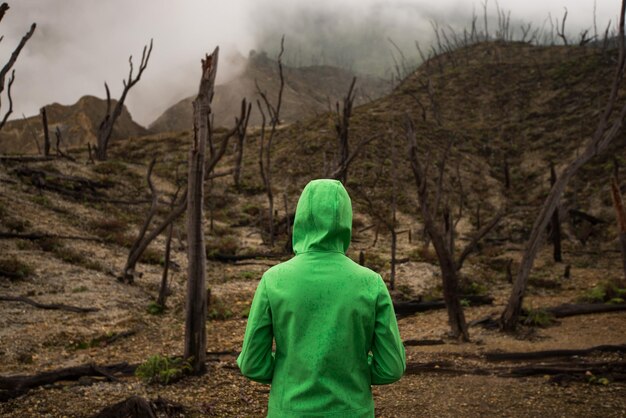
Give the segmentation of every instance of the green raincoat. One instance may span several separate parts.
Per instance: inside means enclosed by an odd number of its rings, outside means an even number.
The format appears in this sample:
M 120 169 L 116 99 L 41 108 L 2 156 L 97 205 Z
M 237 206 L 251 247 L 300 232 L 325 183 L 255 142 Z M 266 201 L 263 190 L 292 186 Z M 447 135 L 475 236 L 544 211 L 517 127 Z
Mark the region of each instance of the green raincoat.
M 271 268 L 263 275 L 253 299 L 241 353 L 237 361 L 242 374 L 255 381 L 271 385 L 267 417 L 374 417 L 374 405 L 370 385 L 390 384 L 400 379 L 405 369 L 405 352 L 401 341 L 390 295 L 380 275 L 354 262 L 345 255 L 351 239 L 352 211 L 350 198 L 340 182 L 333 180 L 313 180 L 305 187 L 298 202 L 293 229 L 293 246 L 295 257 Z M 271 351 L 275 339 L 275 352 Z

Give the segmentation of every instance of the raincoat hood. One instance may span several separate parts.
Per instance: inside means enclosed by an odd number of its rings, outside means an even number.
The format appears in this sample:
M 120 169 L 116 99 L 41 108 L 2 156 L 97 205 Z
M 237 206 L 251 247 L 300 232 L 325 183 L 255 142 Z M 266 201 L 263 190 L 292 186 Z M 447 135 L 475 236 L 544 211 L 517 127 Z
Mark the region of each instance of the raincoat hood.
M 292 243 L 295 254 L 315 251 L 324 252 L 339 252 L 345 254 L 351 241 L 352 221 L 352 209 L 350 197 L 340 181 L 327 179 L 319 179 L 308 182 L 301 195 L 297 205 L 293 229 Z

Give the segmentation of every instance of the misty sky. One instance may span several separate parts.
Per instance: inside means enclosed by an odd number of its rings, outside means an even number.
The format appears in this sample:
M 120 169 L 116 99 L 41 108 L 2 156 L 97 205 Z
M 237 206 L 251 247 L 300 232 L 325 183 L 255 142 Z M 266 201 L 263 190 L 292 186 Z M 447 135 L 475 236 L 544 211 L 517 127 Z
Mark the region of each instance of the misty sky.
M 384 69 L 392 66 L 388 36 L 401 46 L 407 56 L 416 56 L 413 40 L 428 44 L 432 38 L 431 19 L 460 29 L 470 22 L 473 8 L 482 16 L 482 2 L 466 0 L 341 0 L 319 0 L 315 2 L 295 0 L 178 0 L 16 0 L 8 2 L 11 8 L 0 24 L 0 32 L 5 38 L 0 44 L 0 65 L 4 63 L 32 22 L 37 22 L 38 28 L 16 63 L 16 80 L 13 87 L 14 109 L 13 118 L 36 114 L 41 106 L 55 102 L 70 105 L 86 94 L 104 97 L 104 80 L 109 84 L 113 97 L 118 97 L 128 70 L 128 55 L 134 55 L 137 68 L 143 46 L 153 37 L 154 47 L 150 63 L 140 82 L 130 92 L 126 103 L 135 120 L 146 126 L 173 103 L 194 93 L 199 79 L 200 58 L 217 45 L 222 49 L 217 82 L 232 78 L 239 70 L 231 58 L 237 53 L 247 56 L 251 49 L 275 51 L 280 34 L 285 33 L 288 58 L 294 64 L 322 63 L 340 65 L 359 71 L 385 75 Z M 587 27 L 593 35 L 593 0 L 499 0 L 500 9 L 510 10 L 513 24 L 518 25 L 522 21 L 541 27 L 549 14 L 560 19 L 566 6 L 569 11 L 566 30 L 572 37 Z M 610 19 L 615 22 L 619 13 L 620 0 L 597 0 L 597 28 L 602 33 Z M 490 14 L 495 16 L 495 0 L 488 0 Z

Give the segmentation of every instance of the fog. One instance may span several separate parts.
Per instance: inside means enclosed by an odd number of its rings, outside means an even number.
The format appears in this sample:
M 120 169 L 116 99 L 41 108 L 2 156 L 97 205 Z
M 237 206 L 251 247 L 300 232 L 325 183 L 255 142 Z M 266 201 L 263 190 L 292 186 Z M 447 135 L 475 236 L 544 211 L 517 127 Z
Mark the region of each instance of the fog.
M 128 75 L 128 56 L 132 54 L 137 69 L 143 46 L 154 38 L 154 48 L 148 67 L 141 80 L 130 92 L 126 103 L 136 121 L 146 126 L 173 103 L 192 94 L 197 87 L 201 57 L 218 45 L 222 50 L 217 82 L 227 81 L 242 70 L 235 57 L 239 54 L 246 57 L 251 49 L 267 50 L 274 56 L 281 35 L 285 34 L 286 62 L 293 65 L 325 64 L 342 66 L 358 72 L 389 76 L 392 66 L 390 37 L 410 57 L 416 57 L 414 40 L 426 45 L 432 41 L 431 20 L 458 29 L 469 26 L 473 12 L 482 17 L 482 2 L 443 0 L 437 2 L 422 0 L 347 0 L 341 1 L 319 0 L 314 3 L 297 0 L 231 0 L 226 2 L 210 0 L 183 0 L 175 2 L 163 0 L 17 0 L 9 3 L 11 8 L 0 24 L 0 34 L 5 35 L 0 45 L 0 64 L 4 63 L 33 21 L 39 26 L 16 63 L 16 80 L 13 86 L 14 118 L 36 114 L 41 106 L 55 102 L 70 105 L 86 94 L 105 97 L 104 81 L 108 82 L 114 99 L 120 95 L 123 79 Z M 499 9 L 510 11 L 513 28 L 524 22 L 532 22 L 535 27 L 545 26 L 548 15 L 561 19 L 566 6 L 568 13 L 566 31 L 573 39 L 585 28 L 594 34 L 594 1 L 541 0 L 500 0 Z M 618 0 L 597 0 L 596 17 L 598 32 L 603 32 L 609 20 L 616 22 L 620 4 Z M 490 24 L 495 23 L 496 1 L 489 0 Z

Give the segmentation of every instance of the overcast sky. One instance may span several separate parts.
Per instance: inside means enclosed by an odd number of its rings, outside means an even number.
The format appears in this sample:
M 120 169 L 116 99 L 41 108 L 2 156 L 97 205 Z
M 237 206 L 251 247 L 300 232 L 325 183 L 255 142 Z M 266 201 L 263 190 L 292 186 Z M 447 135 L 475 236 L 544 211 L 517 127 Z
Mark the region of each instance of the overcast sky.
M 103 81 L 107 81 L 114 97 L 118 97 L 128 71 L 128 55 L 134 55 L 137 68 L 143 46 L 153 37 L 154 49 L 148 67 L 141 80 L 130 92 L 126 102 L 135 120 L 146 126 L 173 103 L 194 93 L 199 78 L 200 58 L 219 44 L 221 50 L 218 82 L 233 77 L 240 69 L 228 61 L 236 52 L 246 56 L 251 49 L 271 49 L 280 34 L 286 33 L 286 46 L 292 61 L 311 62 L 317 53 L 325 63 L 350 66 L 356 71 L 372 72 L 373 45 L 390 50 L 388 36 L 405 49 L 407 56 L 417 55 L 411 45 L 413 41 L 430 42 L 432 30 L 429 21 L 434 20 L 460 28 L 470 22 L 473 8 L 482 15 L 482 2 L 466 0 L 316 0 L 262 0 L 16 0 L 8 2 L 11 8 L 0 24 L 0 34 L 5 35 L 0 45 L 0 66 L 4 63 L 32 22 L 38 23 L 37 31 L 24 49 L 16 65 L 16 80 L 13 87 L 14 117 L 36 114 L 41 106 L 55 102 L 70 105 L 86 94 L 104 97 Z M 540 27 L 549 15 L 561 18 L 565 7 L 569 10 L 566 29 L 574 37 L 584 28 L 593 29 L 593 0 L 499 0 L 500 9 L 510 10 L 513 22 L 531 22 Z M 617 0 L 597 0 L 597 27 L 601 32 L 610 20 L 616 21 L 621 2 Z M 378 61 L 391 68 L 390 52 L 386 51 Z M 490 14 L 495 16 L 495 0 L 488 0 Z

